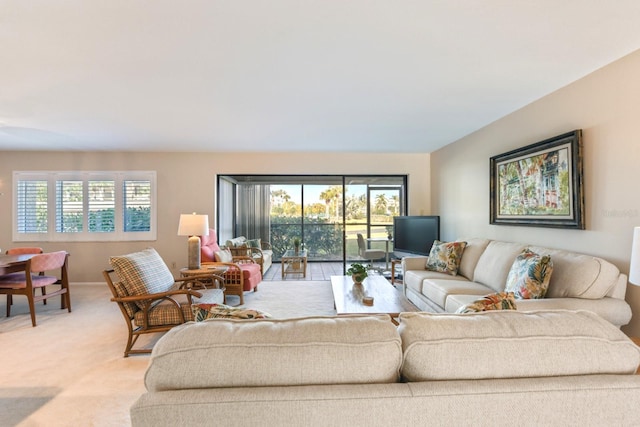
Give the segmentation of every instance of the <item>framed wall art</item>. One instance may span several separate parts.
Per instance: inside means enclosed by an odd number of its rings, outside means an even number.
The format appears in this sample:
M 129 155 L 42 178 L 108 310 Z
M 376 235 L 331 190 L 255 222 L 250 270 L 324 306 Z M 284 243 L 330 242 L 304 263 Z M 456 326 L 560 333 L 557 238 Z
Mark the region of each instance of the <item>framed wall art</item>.
M 580 129 L 502 154 L 490 158 L 490 223 L 500 225 L 516 225 L 580 229 L 585 229 L 584 214 L 583 168 L 582 149 L 582 133 Z

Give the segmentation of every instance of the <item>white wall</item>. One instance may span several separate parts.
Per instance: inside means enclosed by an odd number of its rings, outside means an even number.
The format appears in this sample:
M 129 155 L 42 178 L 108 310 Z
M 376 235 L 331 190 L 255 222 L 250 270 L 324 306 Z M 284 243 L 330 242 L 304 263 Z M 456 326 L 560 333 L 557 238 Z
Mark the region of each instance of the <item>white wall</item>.
M 186 237 L 177 236 L 178 219 L 181 213 L 195 212 L 209 214 L 211 227 L 215 227 L 215 183 L 217 174 L 407 174 L 409 182 L 409 214 L 430 214 L 430 192 L 429 154 L 294 153 L 153 153 L 102 152 L 0 152 L 0 203 L 0 247 L 3 251 L 20 243 L 11 241 L 12 203 L 12 171 L 18 170 L 157 170 L 158 200 L 158 233 L 156 242 L 76 243 L 43 243 L 39 244 L 47 251 L 67 249 L 71 255 L 69 263 L 71 282 L 102 282 L 101 271 L 108 267 L 108 256 L 132 252 L 150 246 L 155 247 L 170 267 L 175 263 L 174 275 L 178 275 L 179 268 L 186 265 L 187 251 Z
M 501 119 L 486 127 L 432 154 L 432 213 L 441 215 L 443 238 L 448 239 L 464 236 L 479 236 L 572 250 L 600 256 L 614 263 L 624 274 L 628 272 L 633 227 L 640 225 L 640 193 L 637 182 L 640 165 L 639 117 L 640 112 L 640 50 Z M 575 129 L 583 129 L 586 230 L 570 230 L 530 227 L 498 226 L 489 224 L 489 157 Z M 631 324 L 622 329 L 630 335 L 640 336 L 640 287 L 629 285 L 627 299 L 635 313 Z

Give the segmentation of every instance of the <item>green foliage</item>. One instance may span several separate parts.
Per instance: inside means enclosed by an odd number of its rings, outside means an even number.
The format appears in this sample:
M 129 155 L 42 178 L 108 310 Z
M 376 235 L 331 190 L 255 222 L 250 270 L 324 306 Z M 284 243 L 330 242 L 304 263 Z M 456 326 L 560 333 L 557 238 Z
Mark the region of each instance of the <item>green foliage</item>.
M 368 275 L 366 266 L 362 264 L 358 263 L 354 263 L 350 265 L 350 266 L 346 271 L 347 275 L 352 275 L 355 281 L 359 283 L 363 281 Z

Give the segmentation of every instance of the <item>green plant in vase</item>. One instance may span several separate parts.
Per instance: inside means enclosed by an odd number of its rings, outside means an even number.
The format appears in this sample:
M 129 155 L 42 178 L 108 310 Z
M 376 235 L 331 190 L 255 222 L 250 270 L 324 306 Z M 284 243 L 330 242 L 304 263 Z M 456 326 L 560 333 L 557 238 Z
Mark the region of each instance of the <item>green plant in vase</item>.
M 296 237 L 293 240 L 293 242 L 295 254 L 298 254 L 300 249 L 301 242 L 300 238 Z
M 345 272 L 352 277 L 354 283 L 359 284 L 368 276 L 367 269 L 363 264 L 357 263 L 353 263 Z

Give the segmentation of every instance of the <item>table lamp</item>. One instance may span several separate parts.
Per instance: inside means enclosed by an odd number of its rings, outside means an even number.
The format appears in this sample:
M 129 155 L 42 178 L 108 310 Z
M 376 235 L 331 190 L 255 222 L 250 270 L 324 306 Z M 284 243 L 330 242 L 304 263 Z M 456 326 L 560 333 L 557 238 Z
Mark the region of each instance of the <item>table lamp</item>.
M 178 235 L 183 236 L 189 236 L 188 243 L 188 269 L 199 269 L 201 260 L 200 251 L 201 242 L 199 236 L 208 235 L 209 226 L 208 221 L 208 215 L 199 215 L 194 212 L 193 214 L 181 214 L 180 217 L 178 231 Z
M 640 227 L 635 227 L 634 231 L 632 247 L 629 277 L 629 282 L 635 285 L 640 285 Z

